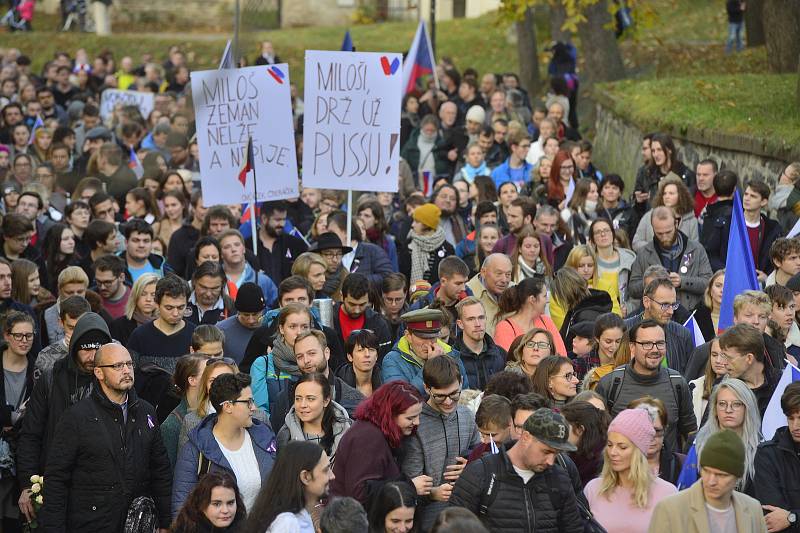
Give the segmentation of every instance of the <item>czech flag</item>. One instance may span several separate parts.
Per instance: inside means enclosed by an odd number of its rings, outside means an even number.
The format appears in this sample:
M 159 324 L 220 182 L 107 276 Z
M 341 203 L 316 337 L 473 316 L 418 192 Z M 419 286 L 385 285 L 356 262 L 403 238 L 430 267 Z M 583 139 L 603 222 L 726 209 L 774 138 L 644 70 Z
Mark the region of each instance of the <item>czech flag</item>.
M 425 75 L 433 74 L 438 89 L 438 80 L 436 77 L 435 62 L 431 42 L 424 21 L 420 21 L 417 31 L 403 65 L 403 79 L 404 95 L 414 90 L 418 79 Z
M 694 345 L 696 347 L 703 345 L 706 341 L 694 317 L 695 313 L 694 311 L 683 325 L 688 329 L 693 339 Z
M 130 156 L 129 167 L 135 174 L 137 179 L 141 179 L 144 173 L 144 168 L 132 146 L 130 149 Z
M 726 260 L 726 268 L 718 329 L 721 332 L 733 325 L 733 311 L 734 297 L 746 290 L 760 290 L 760 285 L 758 281 L 746 226 L 739 192 L 736 190 L 734 194 L 732 216 Z
M 253 151 L 252 138 L 248 138 L 248 141 L 246 149 L 246 154 L 242 163 L 241 169 L 238 174 L 238 179 L 243 187 L 245 187 L 247 179 L 247 175 L 250 171 L 254 169 L 254 158 Z
M 768 440 L 773 438 L 776 430 L 787 425 L 786 417 L 782 410 L 780 400 L 787 386 L 792 383 L 800 380 L 800 369 L 787 362 L 787 364 L 769 402 L 763 417 L 762 424 L 762 435 Z

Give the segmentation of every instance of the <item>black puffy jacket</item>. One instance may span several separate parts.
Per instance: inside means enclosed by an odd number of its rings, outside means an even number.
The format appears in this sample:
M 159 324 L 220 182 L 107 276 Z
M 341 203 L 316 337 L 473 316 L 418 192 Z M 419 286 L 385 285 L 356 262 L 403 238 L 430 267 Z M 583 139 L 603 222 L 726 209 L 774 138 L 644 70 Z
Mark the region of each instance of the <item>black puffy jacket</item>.
M 574 489 L 569 474 L 557 463 L 544 472 L 535 474 L 526 484 L 516 472 L 504 449 L 497 454 L 489 454 L 469 464 L 459 478 L 449 501 L 450 505 L 463 507 L 475 513 L 489 530 L 495 533 L 581 533 L 585 530 L 577 508 Z
M 763 505 L 769 505 L 796 512 L 800 507 L 800 456 L 798 456 L 798 445 L 794 443 L 793 439 L 786 426 L 777 430 L 772 440 L 766 441 L 760 444 L 755 457 L 755 474 L 753 482 L 753 495 Z M 783 531 L 792 532 L 800 532 L 800 523 L 796 523 Z
M 46 482 L 43 495 L 46 502 L 39 515 L 45 531 L 78 532 L 83 533 L 121 531 L 131 502 L 138 496 L 151 496 L 156 504 L 159 527 L 168 528 L 170 523 L 170 501 L 172 478 L 171 466 L 160 433 L 154 408 L 143 400 L 139 400 L 133 388 L 128 392 L 126 421 L 120 406 L 110 401 L 96 382 L 90 395 L 66 411 L 58 424 L 45 471 Z

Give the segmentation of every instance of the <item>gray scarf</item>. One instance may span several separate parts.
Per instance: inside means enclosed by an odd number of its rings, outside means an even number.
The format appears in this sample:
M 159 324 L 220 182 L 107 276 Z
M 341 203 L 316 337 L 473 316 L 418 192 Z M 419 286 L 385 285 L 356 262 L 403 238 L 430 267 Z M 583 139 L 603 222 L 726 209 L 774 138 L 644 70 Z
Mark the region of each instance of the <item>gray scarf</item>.
M 277 335 L 273 342 L 273 347 L 272 351 L 275 368 L 280 372 L 296 375 L 300 374 L 295 355 L 292 348 L 289 347 L 285 344 L 284 339 L 281 335 Z
M 408 247 L 411 253 L 411 283 L 425 279 L 425 275 L 430 271 L 430 263 L 429 258 L 431 253 L 437 250 L 445 242 L 445 234 L 443 228 L 439 227 L 431 234 L 425 235 L 418 235 L 412 230 L 411 235 L 411 242 Z

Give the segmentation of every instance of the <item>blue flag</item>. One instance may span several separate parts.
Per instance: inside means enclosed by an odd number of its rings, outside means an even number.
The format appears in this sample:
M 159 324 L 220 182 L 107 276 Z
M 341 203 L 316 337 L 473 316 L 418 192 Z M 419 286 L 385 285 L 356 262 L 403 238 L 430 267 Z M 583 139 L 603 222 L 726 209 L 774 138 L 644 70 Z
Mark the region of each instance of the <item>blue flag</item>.
M 734 194 L 731 226 L 729 236 L 726 263 L 726 269 L 718 328 L 720 332 L 733 325 L 733 305 L 735 296 L 746 290 L 760 290 L 760 285 L 758 281 L 747 230 L 745 223 L 742 205 L 738 189 Z
M 28 144 L 29 145 L 33 144 L 35 138 L 35 134 L 38 128 L 44 128 L 44 123 L 40 115 L 37 115 L 30 134 Z
M 693 444 L 688 453 L 685 459 L 683 466 L 676 483 L 678 490 L 683 490 L 688 488 L 696 482 L 699 477 L 699 470 L 697 453 L 695 445 Z
M 347 30 L 344 37 L 341 47 L 341 51 L 347 51 L 351 52 L 355 51 L 355 49 L 349 30 Z

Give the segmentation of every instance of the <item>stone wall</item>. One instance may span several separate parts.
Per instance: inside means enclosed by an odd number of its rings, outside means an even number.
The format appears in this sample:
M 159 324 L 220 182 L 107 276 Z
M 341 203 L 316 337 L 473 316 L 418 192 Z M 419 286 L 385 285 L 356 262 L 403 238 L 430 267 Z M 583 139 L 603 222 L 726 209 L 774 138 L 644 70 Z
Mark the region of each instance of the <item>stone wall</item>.
M 712 158 L 719 162 L 721 167 L 733 169 L 743 181 L 756 178 L 764 180 L 773 187 L 778 177 L 786 165 L 793 161 L 800 161 L 800 148 L 774 145 L 754 137 L 731 135 L 705 130 L 670 131 L 662 129 L 672 136 L 678 149 L 680 159 L 692 169 L 701 159 Z M 637 170 L 642 164 L 641 141 L 644 134 L 652 130 L 643 131 L 641 127 L 632 123 L 614 110 L 621 104 L 606 93 L 596 90 L 593 96 L 596 106 L 595 130 L 593 158 L 598 168 L 607 173 L 615 173 L 622 176 L 629 188 L 626 192 L 631 192 Z
M 306 26 L 344 26 L 352 24 L 352 17 L 358 8 L 356 0 L 292 0 L 283 2 L 281 17 L 281 27 Z

